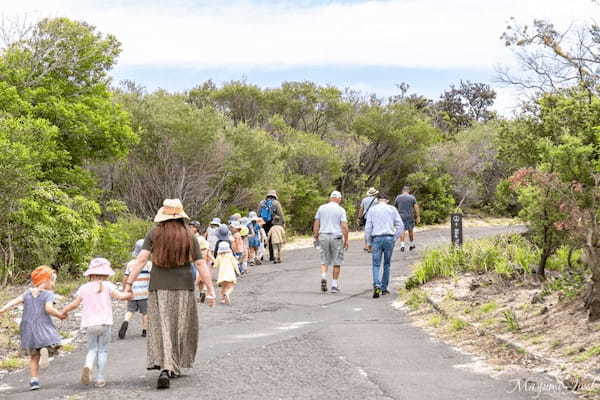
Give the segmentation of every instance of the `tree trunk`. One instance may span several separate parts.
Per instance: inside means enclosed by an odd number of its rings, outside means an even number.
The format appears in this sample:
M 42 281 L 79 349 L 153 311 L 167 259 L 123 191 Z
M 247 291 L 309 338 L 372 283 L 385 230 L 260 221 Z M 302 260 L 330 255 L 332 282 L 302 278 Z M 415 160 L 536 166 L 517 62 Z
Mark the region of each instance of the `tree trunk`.
M 539 279 L 541 280 L 545 280 L 545 269 L 547 262 L 547 261 L 550 256 L 550 252 L 546 251 L 542 251 L 542 252 L 538 266 L 536 270 L 536 274 L 537 274 Z
M 588 311 L 588 318 L 590 322 L 596 321 L 600 320 L 600 249 L 596 248 L 588 248 L 586 252 L 586 261 L 592 273 L 591 281 L 584 296 L 584 301 L 585 307 Z

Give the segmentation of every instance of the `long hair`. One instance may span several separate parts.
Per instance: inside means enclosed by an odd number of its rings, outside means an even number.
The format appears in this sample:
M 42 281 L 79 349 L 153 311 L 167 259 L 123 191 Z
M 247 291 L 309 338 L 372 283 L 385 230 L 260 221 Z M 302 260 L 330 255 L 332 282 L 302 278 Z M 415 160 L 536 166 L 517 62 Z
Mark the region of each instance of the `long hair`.
M 161 223 L 157 226 L 153 240 L 152 258 L 155 265 L 167 268 L 182 266 L 192 261 L 192 236 L 183 219 L 169 220 Z

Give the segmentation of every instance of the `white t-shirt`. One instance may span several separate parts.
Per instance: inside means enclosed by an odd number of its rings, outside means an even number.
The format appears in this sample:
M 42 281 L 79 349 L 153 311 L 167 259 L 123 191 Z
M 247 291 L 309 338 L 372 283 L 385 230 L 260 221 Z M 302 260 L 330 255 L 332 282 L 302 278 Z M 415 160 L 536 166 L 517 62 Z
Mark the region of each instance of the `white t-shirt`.
M 374 206 L 378 204 L 378 199 L 374 196 L 370 196 L 363 198 L 361 202 L 361 206 L 363 210 L 365 218 L 368 213 Z
M 315 220 L 320 220 L 320 227 L 319 234 L 342 235 L 342 229 L 341 224 L 347 222 L 347 217 L 345 209 L 335 202 L 330 202 L 321 206 L 320 206 L 315 216 Z

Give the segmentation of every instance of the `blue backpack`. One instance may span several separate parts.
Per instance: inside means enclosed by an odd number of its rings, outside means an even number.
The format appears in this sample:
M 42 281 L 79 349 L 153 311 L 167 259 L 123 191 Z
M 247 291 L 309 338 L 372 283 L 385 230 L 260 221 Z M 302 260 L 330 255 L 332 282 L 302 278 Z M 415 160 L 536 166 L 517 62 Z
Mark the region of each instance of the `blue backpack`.
M 273 220 L 273 216 L 274 212 L 273 207 L 273 200 L 271 199 L 266 199 L 262 204 L 259 215 L 265 222 L 269 222 Z

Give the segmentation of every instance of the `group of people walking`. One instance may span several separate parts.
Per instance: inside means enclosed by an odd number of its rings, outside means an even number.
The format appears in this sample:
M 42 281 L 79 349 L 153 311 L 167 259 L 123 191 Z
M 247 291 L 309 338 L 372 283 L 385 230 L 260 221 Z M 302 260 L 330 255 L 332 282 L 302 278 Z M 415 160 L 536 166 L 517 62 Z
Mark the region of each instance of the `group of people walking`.
M 88 281 L 75 293 L 74 300 L 61 310 L 55 308 L 53 291 L 58 273 L 48 266 L 40 266 L 31 273 L 32 288 L 0 308 L 0 315 L 21 304 L 23 308 L 20 330 L 22 351 L 30 357 L 31 390 L 40 389 L 39 370 L 48 366 L 48 357 L 56 355 L 61 345 L 61 338 L 51 318 L 66 319 L 74 309 L 81 308 L 81 326 L 87 334 L 87 353 L 81 375 L 81 382 L 86 385 L 94 382 L 96 387 L 104 387 L 106 383 L 104 376 L 113 322 L 112 300 L 127 301 L 127 312 L 118 333 L 119 338 L 124 339 L 133 314 L 139 312 L 142 316 L 142 336 L 147 338 L 146 369 L 159 371 L 156 388 L 169 389 L 171 380 L 181 374 L 181 369 L 193 367 L 198 345 L 199 324 L 197 302 L 215 306 L 216 296 L 211 267 L 217 270 L 216 284 L 221 288 L 221 303 L 231 304 L 230 296 L 239 276 L 247 272 L 249 267 L 260 264 L 268 252 L 269 260 L 275 263 L 283 262 L 282 247 L 286 239 L 283 210 L 275 191 L 271 191 L 246 218 L 237 213 L 229 218 L 228 224 L 223 224 L 219 218 L 213 218 L 205 230 L 200 223 L 190 220 L 178 199 L 166 199 L 154 218 L 155 225 L 144 238 L 137 241 L 133 253 L 134 258 L 126 265 L 121 291 L 108 279 L 115 274 L 109 260 L 100 257 L 92 259 L 83 275 Z M 409 251 L 415 249 L 413 227 L 419 220 L 419 207 L 407 187 L 396 199 L 392 208 L 387 196 L 372 188 L 361 204 L 360 216 L 365 226 L 365 250 L 372 252 L 374 297 L 389 293 L 388 289 L 391 259 L 396 241 L 401 240 L 401 251 L 405 251 L 404 236 L 407 231 L 410 239 Z M 329 201 L 316 211 L 313 228 L 315 247 L 320 250 L 321 268 L 321 291 L 339 292 L 339 280 L 345 252 L 349 245 L 349 230 L 346 212 L 342 206 L 342 193 L 335 191 L 330 194 Z M 330 267 L 332 271 L 331 285 L 327 284 Z M 200 296 L 196 298 L 196 287 Z
M 392 256 L 397 240 L 401 241 L 400 248 L 401 252 L 405 252 L 407 248 L 405 241 L 407 233 L 409 238 L 408 251 L 413 251 L 416 247 L 415 243 L 414 230 L 416 224 L 420 223 L 420 210 L 415 197 L 410 192 L 410 188 L 405 186 L 400 194 L 394 200 L 394 206 L 390 205 L 388 196 L 373 188 L 369 189 L 366 197 L 362 199 L 359 211 L 359 224 L 364 226 L 365 234 L 364 250 L 372 254 L 373 298 L 378 298 L 382 295 L 390 294 L 388 289 Z M 315 247 L 320 250 L 321 262 L 321 290 L 325 292 L 338 293 L 340 272 L 344 261 L 344 253 L 348 248 L 348 240 L 349 230 L 346 210 L 341 206 L 342 200 L 342 194 L 338 191 L 332 191 L 327 204 L 320 206 L 315 216 L 313 231 L 315 242 Z M 328 268 L 332 268 L 331 287 L 328 283 Z M 381 266 L 383 260 L 383 271 Z

